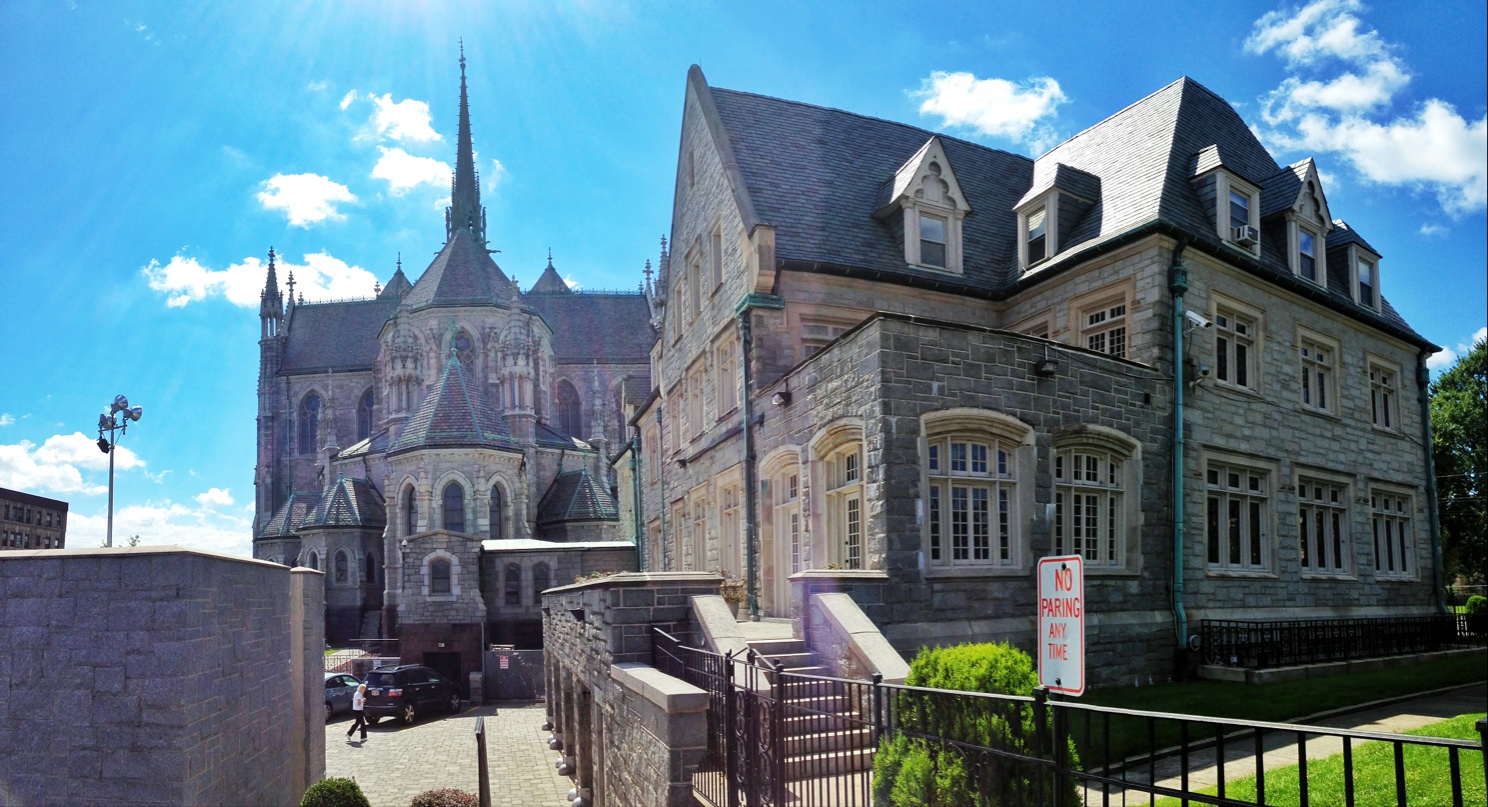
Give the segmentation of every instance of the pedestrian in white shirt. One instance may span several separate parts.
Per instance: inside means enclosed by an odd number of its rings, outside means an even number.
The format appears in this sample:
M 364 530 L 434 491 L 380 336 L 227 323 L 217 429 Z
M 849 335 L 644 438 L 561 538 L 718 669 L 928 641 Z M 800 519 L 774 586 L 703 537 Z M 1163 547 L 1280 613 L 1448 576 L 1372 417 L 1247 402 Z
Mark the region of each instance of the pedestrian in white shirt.
M 364 715 L 366 684 L 360 684 L 353 697 L 352 704 L 352 712 L 355 719 L 347 734 L 348 742 L 356 731 L 360 729 L 360 740 L 365 741 L 367 737 L 367 730 Z

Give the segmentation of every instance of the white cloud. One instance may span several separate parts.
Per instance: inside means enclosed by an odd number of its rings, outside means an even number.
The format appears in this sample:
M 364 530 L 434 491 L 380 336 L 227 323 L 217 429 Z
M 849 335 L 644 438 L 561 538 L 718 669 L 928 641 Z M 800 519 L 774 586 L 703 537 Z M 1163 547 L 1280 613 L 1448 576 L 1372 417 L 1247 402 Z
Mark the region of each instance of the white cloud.
M 306 89 L 313 92 L 320 92 L 326 90 L 328 87 L 328 82 L 324 80 L 320 80 L 316 81 L 312 81 L 308 83 Z
M 249 257 L 222 270 L 214 270 L 195 259 L 177 254 L 164 267 L 155 259 L 141 269 L 151 289 L 168 294 L 167 306 L 174 308 L 210 298 L 220 297 L 237 306 L 250 307 L 258 305 L 266 277 L 267 267 L 258 257 Z M 329 299 L 360 298 L 370 296 L 377 279 L 374 274 L 358 266 L 351 265 L 324 252 L 304 255 L 301 263 L 292 263 L 282 257 L 277 264 L 277 273 L 281 291 L 287 293 L 290 274 L 295 278 L 295 295 L 311 302 Z
M 200 504 L 203 509 L 210 509 L 220 507 L 230 507 L 235 501 L 227 489 L 213 487 L 195 497 L 196 501 Z
M 167 500 L 123 507 L 115 511 L 114 540 L 115 546 L 122 545 L 129 535 L 139 535 L 143 546 L 178 545 L 242 557 L 252 557 L 251 517 L 218 512 L 209 505 L 193 507 Z M 68 546 L 79 548 L 100 546 L 108 530 L 106 510 L 102 509 L 90 516 L 74 510 L 69 515 Z
M 580 282 L 575 279 L 571 275 L 563 278 L 563 282 L 572 290 L 578 290 L 582 288 Z
M 342 98 L 339 103 L 339 107 L 341 110 L 345 110 L 357 99 L 358 95 L 357 90 L 353 89 L 347 92 Z
M 488 193 L 494 193 L 499 185 L 507 179 L 509 174 L 503 163 L 498 159 L 491 159 L 491 170 L 485 176 L 486 183 L 485 191 Z
M 1050 132 L 1037 124 L 1042 120 L 1053 115 L 1059 105 L 1067 100 L 1057 81 L 1050 77 L 1034 77 L 1020 84 L 997 78 L 977 79 L 972 73 L 935 71 L 912 96 L 923 99 L 918 111 L 923 115 L 939 115 L 945 127 L 968 127 L 983 135 L 1005 137 L 1020 143 L 1027 142 L 1037 147 L 1050 141 Z
M 1443 210 L 1455 216 L 1488 207 L 1488 116 L 1470 122 L 1445 101 L 1433 97 L 1420 102 L 1410 114 L 1381 117 L 1411 80 L 1409 70 L 1395 55 L 1396 49 L 1359 18 L 1364 6 L 1357 0 L 1318 0 L 1301 8 L 1271 11 L 1259 17 L 1245 46 L 1249 53 L 1278 55 L 1294 73 L 1262 99 L 1262 117 L 1270 129 L 1261 133 L 1267 141 L 1291 150 L 1333 153 L 1349 164 L 1367 181 L 1421 189 L 1434 193 Z
M 357 199 L 346 186 L 337 183 L 324 176 L 309 173 L 290 175 L 278 174 L 263 183 L 264 190 L 257 194 L 257 198 L 266 210 L 278 210 L 285 213 L 291 225 L 305 227 L 327 220 L 341 220 L 346 217 L 338 211 L 336 205 L 343 203 L 355 203 Z
M 449 183 L 451 170 L 448 164 L 433 158 L 414 156 L 397 147 L 391 148 L 378 146 L 381 156 L 371 172 L 374 178 L 386 180 L 389 184 L 389 193 L 394 196 L 401 196 L 414 187 L 425 184 L 446 187 Z
M 429 107 L 426 102 L 410 99 L 394 102 L 390 94 L 386 93 L 380 97 L 369 95 L 375 106 L 370 121 L 378 136 L 401 142 L 428 142 L 442 140 L 441 136 L 432 128 Z
M 0 413 L 0 427 L 13 425 L 15 422 L 15 418 L 9 413 Z
M 1419 229 L 1419 233 L 1424 236 L 1433 237 L 1446 234 L 1448 231 L 1448 227 L 1436 223 L 1428 222 L 1422 224 Z
M 1429 357 L 1426 362 L 1429 369 L 1435 372 L 1445 371 L 1458 361 L 1460 356 L 1469 353 L 1478 342 L 1488 339 L 1488 327 L 1482 327 L 1473 333 L 1469 339 L 1457 343 L 1455 347 L 1444 347 L 1438 352 Z
M 91 477 L 92 473 L 108 471 L 108 456 L 99 450 L 94 439 L 78 432 L 66 435 L 52 435 L 39 447 L 26 439 L 14 444 L 0 444 L 0 487 L 29 491 L 61 494 L 76 493 L 87 495 L 99 495 L 107 492 L 106 482 L 94 481 Z M 115 446 L 115 472 L 143 468 L 146 463 L 127 447 Z

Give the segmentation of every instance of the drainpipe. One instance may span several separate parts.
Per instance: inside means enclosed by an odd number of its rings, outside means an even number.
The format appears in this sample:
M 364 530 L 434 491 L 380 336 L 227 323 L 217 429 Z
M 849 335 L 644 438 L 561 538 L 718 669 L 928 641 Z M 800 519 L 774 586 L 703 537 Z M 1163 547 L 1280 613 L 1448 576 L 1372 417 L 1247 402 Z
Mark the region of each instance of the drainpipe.
M 1179 241 L 1175 249 L 1170 270 L 1169 286 L 1173 299 L 1173 335 L 1174 341 L 1173 364 L 1174 395 L 1172 485 L 1173 517 L 1173 576 L 1171 590 L 1171 609 L 1173 613 L 1177 649 L 1175 656 L 1179 673 L 1187 669 L 1188 621 L 1184 606 L 1184 547 L 1185 525 L 1184 498 L 1184 460 L 1185 448 L 1184 425 L 1184 325 L 1185 319 L 1184 296 L 1188 289 L 1188 273 L 1180 258 L 1187 244 L 1186 239 Z
M 745 516 L 745 540 L 748 598 L 747 603 L 751 622 L 759 622 L 761 617 L 757 592 L 758 565 L 757 552 L 756 495 L 756 473 L 753 434 L 753 418 L 751 372 L 752 334 L 750 309 L 746 306 L 738 315 L 742 355 L 741 363 L 742 383 L 741 408 L 743 419 L 744 474 L 745 496 L 744 508 Z
M 642 504 L 643 500 L 640 489 L 641 481 L 640 472 L 641 464 L 638 457 L 641 447 L 639 429 L 636 428 L 631 438 L 630 469 L 632 476 L 633 506 L 633 513 L 638 559 L 638 570 L 646 572 L 645 536 L 643 530 L 644 522 L 642 510 Z
M 1426 362 L 1429 353 L 1423 350 L 1418 355 L 1417 371 L 1418 399 L 1422 429 L 1423 450 L 1425 463 L 1425 482 L 1433 567 L 1434 592 L 1439 610 L 1446 614 L 1448 610 L 1444 587 L 1444 576 L 1440 529 L 1438 493 L 1434 465 L 1433 437 L 1430 417 L 1429 372 Z
M 667 558 L 667 552 L 671 542 L 667 540 L 666 523 L 666 516 L 668 508 L 665 474 L 666 463 L 664 461 L 665 451 L 655 459 L 658 470 L 658 483 L 661 501 L 658 514 L 660 531 L 661 551 L 661 561 L 663 570 L 672 570 Z M 655 419 L 658 429 L 658 442 L 664 444 L 663 420 L 662 409 L 665 404 L 664 397 L 658 399 L 655 411 Z

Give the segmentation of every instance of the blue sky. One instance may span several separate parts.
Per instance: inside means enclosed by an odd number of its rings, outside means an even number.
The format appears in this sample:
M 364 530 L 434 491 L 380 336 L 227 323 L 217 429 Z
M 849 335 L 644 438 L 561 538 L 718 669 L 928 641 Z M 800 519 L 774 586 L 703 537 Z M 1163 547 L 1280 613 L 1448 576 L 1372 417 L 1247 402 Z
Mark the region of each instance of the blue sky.
M 415 279 L 441 244 L 457 108 L 457 40 L 466 40 L 475 143 L 496 260 L 527 286 L 537 279 L 550 249 L 563 276 L 586 288 L 634 288 L 669 223 L 686 68 L 699 62 L 712 84 L 912 123 L 1019 153 L 1034 154 L 1185 74 L 1231 100 L 1282 162 L 1316 157 L 1331 207 L 1383 253 L 1382 290 L 1412 325 L 1454 354 L 1485 326 L 1485 163 L 1485 4 L 1250 3 L 1150 3 L 1143 11 L 1108 3 L 969 4 L 935 11 L 900 2 L 829 5 L 792 2 L 246 3 L 0 2 L 0 216 L 0 247 L 11 310 L 0 321 L 8 373 L 0 395 L 0 484 L 70 501 L 70 546 L 96 546 L 103 534 L 107 458 L 95 448 L 97 413 L 121 391 L 146 409 L 118 455 L 116 534 L 249 555 L 257 361 L 257 301 L 266 250 L 273 245 L 309 299 L 366 295 L 391 275 L 399 253 Z

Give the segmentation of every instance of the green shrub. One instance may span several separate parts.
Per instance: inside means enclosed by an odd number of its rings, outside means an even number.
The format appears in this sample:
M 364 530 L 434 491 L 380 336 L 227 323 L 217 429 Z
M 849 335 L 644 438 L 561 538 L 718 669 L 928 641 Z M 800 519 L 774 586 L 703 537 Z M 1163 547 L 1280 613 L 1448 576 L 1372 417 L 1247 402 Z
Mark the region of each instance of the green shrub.
M 354 780 L 346 778 L 328 778 L 315 783 L 308 788 L 301 802 L 301 807 L 370 807 L 370 803 Z
M 968 760 L 959 745 L 993 748 L 1033 757 L 1036 751 L 1037 728 L 1033 707 L 1027 703 L 986 701 L 948 693 L 899 692 L 896 700 L 900 732 L 884 740 L 874 759 L 874 803 L 880 807 L 929 807 L 977 801 L 994 804 L 1012 804 L 1036 792 L 1048 793 L 1053 785 L 1052 774 L 1040 774 L 1034 765 L 1019 765 L 990 754 L 983 756 L 972 750 L 965 751 L 976 758 Z M 1030 696 L 1038 684 L 1031 657 L 1008 643 L 966 645 L 922 650 L 912 663 L 906 685 L 929 689 Z M 1068 766 L 1078 767 L 1078 758 L 1072 740 L 1068 745 Z M 1075 803 L 1076 788 L 1069 784 L 1070 803 Z M 1045 729 L 1052 736 L 1052 709 Z M 931 740 L 909 735 L 927 735 Z
M 426 791 L 417 795 L 410 803 L 410 807 L 479 807 L 479 797 L 470 793 L 455 789 L 441 789 Z
M 1480 636 L 1488 635 L 1488 597 L 1481 595 L 1474 595 L 1467 600 L 1464 610 L 1467 616 L 1467 627 L 1473 633 Z

